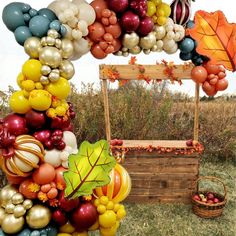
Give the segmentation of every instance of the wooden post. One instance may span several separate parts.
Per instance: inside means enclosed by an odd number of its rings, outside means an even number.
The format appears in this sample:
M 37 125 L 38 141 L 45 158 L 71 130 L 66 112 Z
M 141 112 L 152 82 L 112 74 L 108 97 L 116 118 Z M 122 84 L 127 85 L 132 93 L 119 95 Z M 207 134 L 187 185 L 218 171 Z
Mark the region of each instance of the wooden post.
M 198 141 L 199 137 L 199 89 L 200 87 L 198 83 L 196 83 L 195 88 L 195 106 L 194 121 L 194 140 L 197 141 Z
M 102 80 L 103 96 L 104 103 L 105 119 L 105 124 L 106 132 L 106 136 L 108 143 L 111 139 L 111 134 L 110 123 L 109 106 L 108 98 L 107 85 L 107 80 L 105 79 Z

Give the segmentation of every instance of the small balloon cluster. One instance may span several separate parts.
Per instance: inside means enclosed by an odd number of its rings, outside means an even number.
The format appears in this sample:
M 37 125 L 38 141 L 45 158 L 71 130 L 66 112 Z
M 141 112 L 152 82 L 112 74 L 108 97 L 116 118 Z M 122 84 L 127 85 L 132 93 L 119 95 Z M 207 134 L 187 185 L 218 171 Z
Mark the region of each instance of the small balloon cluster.
M 219 65 L 213 64 L 209 61 L 208 63 L 204 64 L 202 65 L 204 66 L 197 66 L 193 68 L 191 74 L 191 78 L 197 83 L 202 84 L 202 88 L 205 93 L 209 96 L 214 96 L 219 91 L 224 91 L 228 86 L 228 82 L 225 77 L 226 77 L 226 71 L 223 65 Z

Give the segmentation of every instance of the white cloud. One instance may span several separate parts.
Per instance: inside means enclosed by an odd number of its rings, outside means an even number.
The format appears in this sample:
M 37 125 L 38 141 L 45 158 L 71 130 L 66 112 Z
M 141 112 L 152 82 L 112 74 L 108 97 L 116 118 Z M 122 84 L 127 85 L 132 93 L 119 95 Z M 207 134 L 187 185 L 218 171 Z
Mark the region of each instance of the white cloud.
M 2 21 L 0 21 L 0 59 L 1 63 L 0 65 L 1 77 L 0 90 L 6 90 L 9 84 L 17 89 L 16 78 L 21 69 L 21 67 L 27 58 L 22 47 L 16 43 L 13 33 L 7 30 L 7 29 Z M 76 73 L 72 81 L 77 87 L 81 87 L 81 82 L 93 82 L 99 84 L 98 64 L 128 64 L 128 58 L 118 57 L 111 55 L 103 60 L 94 59 L 91 55 L 87 54 L 80 59 L 74 62 Z M 234 0 L 228 0 L 223 3 L 222 0 L 207 1 L 205 0 L 197 0 L 192 6 L 193 13 L 200 9 L 211 12 L 219 9 L 224 12 L 229 22 L 236 22 L 235 14 L 233 10 L 235 2 Z M 141 54 L 137 56 L 138 63 L 143 64 L 155 64 L 155 62 L 164 59 L 168 61 L 174 61 L 176 64 L 181 62 L 178 57 L 178 53 L 174 55 L 168 55 L 164 53 L 152 53 L 148 55 Z M 175 85 L 171 86 L 171 89 L 188 93 L 194 96 L 194 85 L 192 81 L 185 81 L 183 86 Z M 229 87 L 225 92 L 219 93 L 219 95 L 223 93 L 236 93 L 236 79 L 234 74 L 228 73 Z M 48 6 L 51 1 L 41 0 L 40 1 L 24 0 L 25 3 L 29 3 L 33 8 L 38 9 Z M 2 10 L 6 5 L 13 1 L 5 0 L 0 2 L 0 14 L 2 14 Z M 166 2 L 170 3 L 172 1 L 168 0 Z

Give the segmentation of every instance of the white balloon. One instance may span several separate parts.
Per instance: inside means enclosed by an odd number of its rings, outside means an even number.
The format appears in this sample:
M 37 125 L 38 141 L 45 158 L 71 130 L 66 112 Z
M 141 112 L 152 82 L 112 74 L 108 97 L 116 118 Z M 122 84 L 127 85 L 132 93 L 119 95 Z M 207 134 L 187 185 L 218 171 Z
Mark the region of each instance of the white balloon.
M 90 25 L 93 24 L 96 18 L 96 14 L 93 8 L 93 7 L 86 3 L 83 3 L 79 5 L 78 19 L 81 20 L 85 20 L 89 26 Z
M 60 155 L 60 159 L 63 161 L 61 162 L 66 161 L 67 161 L 70 154 L 70 153 L 64 150 L 63 150 Z
M 75 134 L 69 131 L 64 131 L 63 134 L 63 141 L 65 142 L 66 146 L 68 146 L 72 148 L 73 150 L 77 150 L 77 143 L 76 136 L 74 135 Z
M 69 168 L 68 161 L 64 161 L 66 162 L 62 162 L 62 166 L 67 169 Z
M 51 149 L 53 150 L 45 150 L 45 155 L 44 160 L 45 162 L 50 164 L 55 167 L 55 168 L 60 166 L 61 165 L 61 161 L 60 157 L 61 151 L 60 151 L 56 149 Z
M 76 5 L 78 6 L 83 3 L 87 3 L 86 2 L 85 0 L 69 0 L 72 2 Z

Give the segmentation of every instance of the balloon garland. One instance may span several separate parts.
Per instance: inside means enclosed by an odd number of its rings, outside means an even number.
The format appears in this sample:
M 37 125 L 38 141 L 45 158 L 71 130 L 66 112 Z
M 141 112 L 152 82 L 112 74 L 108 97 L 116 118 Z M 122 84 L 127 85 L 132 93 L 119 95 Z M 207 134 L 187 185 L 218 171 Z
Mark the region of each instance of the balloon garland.
M 17 83 L 21 90 L 15 92 L 11 95 L 9 103 L 13 113 L 0 120 L 0 165 L 7 177 L 9 184 L 0 191 L 0 234 L 5 235 L 9 234 L 21 236 L 51 235 L 88 235 L 88 231 L 99 230 L 102 236 L 111 236 L 115 235 L 121 221 L 126 215 L 125 207 L 121 203 L 129 194 L 131 187 L 131 181 L 128 173 L 110 154 L 109 144 L 105 141 L 100 141 L 94 144 L 83 142 L 78 150 L 76 138 L 73 132 L 72 121 L 76 115 L 73 109 L 73 104 L 66 101 L 70 91 L 69 81 L 75 73 L 71 60 L 76 60 L 90 51 L 95 58 L 102 59 L 111 53 L 120 56 L 136 55 L 142 51 L 146 54 L 163 51 L 169 54 L 176 53 L 180 48 L 180 58 L 185 61 L 190 60 L 196 65 L 192 71 L 192 79 L 197 83 L 202 84 L 203 91 L 210 96 L 227 88 L 226 72 L 225 65 L 199 47 L 197 32 L 200 20 L 190 21 L 191 5 L 191 0 L 174 0 L 170 6 L 161 0 L 94 0 L 89 4 L 83 0 L 55 0 L 47 8 L 43 8 L 37 11 L 27 4 L 18 2 L 8 4 L 4 9 L 2 15 L 3 21 L 9 30 L 13 32 L 17 43 L 23 46 L 25 51 L 29 56 L 17 78 Z M 144 71 L 140 79 L 146 79 Z M 236 68 L 231 59 L 231 68 Z M 236 43 L 231 41 L 232 48 Z M 120 79 L 116 75 L 113 80 Z M 206 16 L 211 19 L 212 15 Z

